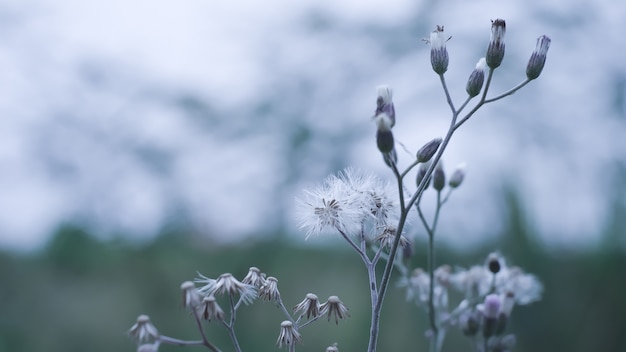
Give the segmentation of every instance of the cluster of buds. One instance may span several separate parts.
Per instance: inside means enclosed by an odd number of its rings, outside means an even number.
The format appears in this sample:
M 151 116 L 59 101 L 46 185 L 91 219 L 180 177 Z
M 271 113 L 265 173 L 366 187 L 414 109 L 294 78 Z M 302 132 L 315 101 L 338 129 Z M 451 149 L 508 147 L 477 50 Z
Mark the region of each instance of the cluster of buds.
M 493 70 L 499 67 L 502 63 L 505 53 L 505 43 L 504 39 L 506 32 L 506 22 L 502 19 L 497 19 L 492 21 L 490 38 L 485 55 L 485 57 L 479 59 L 475 68 L 469 76 L 466 87 L 466 91 L 471 99 L 476 96 L 482 91 L 485 78 L 486 66 Z M 435 30 L 431 33 L 429 38 L 423 40 L 430 45 L 430 57 L 433 70 L 439 75 L 443 75 L 447 70 L 449 58 L 446 46 L 447 41 L 451 38 L 445 35 L 443 26 L 437 25 Z M 547 52 L 551 41 L 549 37 L 542 35 L 537 40 L 536 46 L 527 65 L 526 74 L 529 81 L 538 78 L 542 71 L 545 64 Z
M 482 303 L 476 306 L 475 309 L 464 312 L 459 318 L 459 325 L 464 335 L 474 338 L 480 334 L 485 341 L 490 350 L 499 351 L 508 351 L 512 349 L 516 342 L 515 335 L 511 334 L 506 334 L 506 327 L 512 311 L 515 301 L 512 292 L 503 295 L 493 294 L 487 295 Z
M 427 182 L 427 187 L 429 186 L 431 181 L 434 189 L 438 192 L 442 192 L 446 185 L 446 175 L 443 168 L 443 164 L 440 160 L 436 165 L 431 178 Z M 465 177 L 466 169 L 466 163 L 459 163 L 448 180 L 447 184 L 450 188 L 450 190 L 457 188 L 461 185 Z M 423 179 L 425 177 L 430 166 L 429 162 L 422 163 L 418 169 L 416 177 L 416 184 L 419 186 Z

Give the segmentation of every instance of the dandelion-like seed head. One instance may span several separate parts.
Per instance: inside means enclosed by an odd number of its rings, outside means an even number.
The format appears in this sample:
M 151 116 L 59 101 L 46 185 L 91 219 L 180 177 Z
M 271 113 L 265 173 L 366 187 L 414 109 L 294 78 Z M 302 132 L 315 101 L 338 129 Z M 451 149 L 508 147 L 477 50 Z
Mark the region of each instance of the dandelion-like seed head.
M 349 316 L 348 309 L 343 303 L 337 296 L 330 296 L 327 301 L 320 305 L 321 315 L 326 314 L 329 322 L 332 319 L 334 319 L 337 325 L 339 320 L 344 319 Z
M 396 232 L 396 228 L 392 226 L 386 226 L 376 238 L 375 236 L 375 241 L 379 242 L 381 246 L 385 246 L 391 248 L 395 239 Z M 400 236 L 399 245 L 402 249 L 410 245 L 410 241 L 403 235 Z
M 291 346 L 301 341 L 301 336 L 298 331 L 294 327 L 292 321 L 284 321 L 281 323 L 281 327 L 278 339 L 277 340 L 277 344 L 280 349 L 283 345 L 287 346 Z
M 131 338 L 132 338 L 140 344 L 144 342 L 149 342 L 155 339 L 158 339 L 160 335 L 156 327 L 152 323 L 148 315 L 139 315 L 137 318 L 136 323 L 132 326 L 128 332 Z
M 318 234 L 330 229 L 334 229 L 348 234 L 360 230 L 365 221 L 373 221 L 375 226 L 381 226 L 394 219 L 398 212 L 396 203 L 391 194 L 389 184 L 372 175 L 351 168 L 347 168 L 338 174 L 328 177 L 322 185 L 312 189 L 304 190 L 305 198 L 299 201 L 299 211 L 301 228 L 306 230 L 307 237 L 313 234 Z

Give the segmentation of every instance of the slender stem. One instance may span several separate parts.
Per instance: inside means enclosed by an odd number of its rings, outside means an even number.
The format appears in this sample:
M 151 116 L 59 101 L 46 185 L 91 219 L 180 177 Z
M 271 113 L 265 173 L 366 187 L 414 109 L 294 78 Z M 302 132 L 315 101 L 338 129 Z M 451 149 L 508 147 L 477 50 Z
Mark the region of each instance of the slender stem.
M 520 83 L 516 86 L 505 92 L 493 98 L 488 99 L 484 101 L 485 104 L 493 102 L 501 99 L 505 97 L 513 94 L 523 87 L 531 81 L 530 79 L 526 79 L 526 80 Z
M 444 90 L 446 98 L 448 104 L 451 109 L 452 113 L 455 114 L 456 112 L 454 105 L 448 90 L 444 74 L 439 74 L 440 81 Z
M 389 283 L 390 276 L 401 235 L 408 213 L 407 208 L 404 203 L 403 178 L 399 172 L 395 163 L 391 161 L 391 168 L 397 180 L 399 196 L 400 210 L 401 215 L 389 256 L 381 282 L 380 287 L 377 291 L 376 298 L 372 297 L 372 311 L 370 331 L 370 337 L 368 345 L 368 352 L 374 352 L 376 349 L 380 320 L 380 314 L 385 293 Z M 372 272 L 374 276 L 373 281 L 373 285 L 370 281 L 370 290 L 374 290 L 376 281 L 375 276 L 375 264 L 370 264 Z M 368 266 L 368 274 L 370 269 Z
M 401 178 L 404 178 L 413 168 L 419 164 L 419 161 L 415 160 L 416 161 L 413 161 L 411 165 L 410 165 L 400 174 Z
M 350 245 L 359 255 L 365 264 L 367 265 L 371 262 L 365 251 L 360 248 L 359 247 L 344 231 L 338 228 L 338 231 L 342 236 Z
M 227 325 L 224 321 L 224 323 L 227 328 L 230 337 L 236 352 L 241 352 L 241 348 L 240 348 L 238 340 L 235 333 L 234 326 L 236 319 L 236 314 L 235 303 L 233 297 L 233 295 L 229 295 L 231 310 L 230 322 Z
M 162 335 L 160 335 L 157 340 L 163 343 L 172 345 L 183 346 L 203 345 L 205 344 L 203 340 L 198 340 L 190 341 L 182 340 Z
M 291 315 L 285 306 L 283 302 L 281 297 L 279 297 L 277 302 L 276 303 L 288 320 L 295 324 L 296 322 Z

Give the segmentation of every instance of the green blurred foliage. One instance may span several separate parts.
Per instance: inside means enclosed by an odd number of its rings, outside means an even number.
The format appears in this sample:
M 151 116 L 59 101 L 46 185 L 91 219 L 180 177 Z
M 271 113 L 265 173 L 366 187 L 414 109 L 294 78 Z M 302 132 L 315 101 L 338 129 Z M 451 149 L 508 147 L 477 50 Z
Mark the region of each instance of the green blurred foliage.
M 164 335 L 197 340 L 198 334 L 189 313 L 181 308 L 180 284 L 195 277 L 197 271 L 213 278 L 227 271 L 241 279 L 251 266 L 256 266 L 269 275 L 279 278 L 279 288 L 287 307 L 295 306 L 309 291 L 315 293 L 323 300 L 330 295 L 338 295 L 350 309 L 350 318 L 336 325 L 332 322 L 320 321 L 302 330 L 303 340 L 297 351 L 322 351 L 335 341 L 342 351 L 362 351 L 366 349 L 370 317 L 366 273 L 357 256 L 339 241 L 325 247 L 295 246 L 277 234 L 276 240 L 248 241 L 232 247 L 216 246 L 186 231 L 164 233 L 150 244 L 139 245 L 120 240 L 104 242 L 97 240 L 80 228 L 68 225 L 61 227 L 44 251 L 27 255 L 0 253 L 0 352 L 18 351 L 85 352 L 135 351 L 135 347 L 125 334 L 139 314 L 147 314 Z M 626 285 L 623 272 L 626 267 L 626 257 L 623 248 L 606 245 L 584 251 L 557 252 L 538 245 L 514 191 L 505 191 L 508 226 L 498 241 L 470 251 L 455 251 L 438 245 L 437 262 L 468 266 L 481 262 L 496 247 L 513 263 L 538 276 L 546 287 L 543 301 L 525 307 L 516 307 L 510 328 L 518 337 L 517 351 L 626 351 Z M 383 310 L 379 351 L 426 350 L 426 317 L 423 311 L 406 303 L 401 289 L 391 289 Z M 277 351 L 275 343 L 283 317 L 274 304 L 258 302 L 240 309 L 236 326 L 243 351 Z M 207 326 L 208 336 L 226 352 L 232 350 L 225 329 L 214 321 Z M 470 344 L 459 332 L 451 331 L 444 349 L 448 351 L 471 351 Z M 425 244 L 417 243 L 412 266 L 425 266 Z M 185 348 L 163 345 L 160 351 L 203 350 L 199 347 Z M 616 237 L 613 232 L 601 234 L 609 239 Z M 621 223 L 617 218 L 607 220 L 609 224 Z M 612 224 L 606 231 L 621 231 Z

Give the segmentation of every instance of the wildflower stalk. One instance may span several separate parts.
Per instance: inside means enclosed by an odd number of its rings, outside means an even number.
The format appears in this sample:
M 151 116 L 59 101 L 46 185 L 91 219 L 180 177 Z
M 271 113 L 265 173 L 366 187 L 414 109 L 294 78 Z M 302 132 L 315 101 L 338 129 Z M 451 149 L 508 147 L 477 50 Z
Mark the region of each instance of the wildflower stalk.
M 388 259 L 382 277 L 377 299 L 373 307 L 372 314 L 372 323 L 370 331 L 370 339 L 368 347 L 368 352 L 374 352 L 376 349 L 377 335 L 379 328 L 380 313 L 386 292 L 388 288 L 392 270 L 393 270 L 395 258 L 400 240 L 408 215 L 407 209 L 411 209 L 416 203 L 425 190 L 429 180 L 447 147 L 455 131 L 485 104 L 496 101 L 514 93 L 528 83 L 525 81 L 508 91 L 491 99 L 486 99 L 493 75 L 495 69 L 490 68 L 488 74 L 483 93 L 479 102 L 464 116 L 460 120 L 458 119 L 461 112 L 467 105 L 472 98 L 468 98 L 457 111 L 448 92 L 444 74 L 439 74 L 440 80 L 445 93 L 447 102 L 451 109 L 452 115 L 448 130 L 425 175 L 420 182 L 416 191 L 409 200 L 405 203 L 403 194 L 403 178 L 408 171 L 400 173 L 394 163 L 391 168 L 397 180 L 399 190 L 400 204 L 400 215 L 393 243 L 390 250 Z M 431 253 L 429 261 L 431 280 L 433 282 L 434 257 Z M 433 318 L 431 321 L 431 325 L 434 334 L 437 330 L 436 323 L 432 324 Z M 432 292 L 429 296 L 431 311 L 432 309 L 433 299 Z M 433 243 L 429 243 L 429 253 L 432 249 Z M 428 242 L 434 242 L 434 236 Z M 410 167 L 416 166 L 412 163 Z

